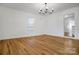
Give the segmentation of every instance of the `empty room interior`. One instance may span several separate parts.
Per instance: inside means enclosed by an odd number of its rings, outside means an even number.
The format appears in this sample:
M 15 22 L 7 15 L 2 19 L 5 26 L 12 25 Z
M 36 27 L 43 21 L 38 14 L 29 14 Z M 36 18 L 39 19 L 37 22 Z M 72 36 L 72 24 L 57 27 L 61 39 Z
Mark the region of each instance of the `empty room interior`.
M 0 3 L 0 55 L 79 55 L 79 3 Z

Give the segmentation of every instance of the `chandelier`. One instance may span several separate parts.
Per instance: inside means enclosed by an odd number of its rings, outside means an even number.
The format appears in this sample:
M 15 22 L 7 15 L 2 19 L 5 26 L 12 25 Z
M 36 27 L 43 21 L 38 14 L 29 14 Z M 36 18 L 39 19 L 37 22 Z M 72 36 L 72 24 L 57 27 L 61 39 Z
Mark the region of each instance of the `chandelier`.
M 53 13 L 54 11 L 53 7 L 50 11 L 47 5 L 47 3 L 45 3 L 43 8 L 39 10 L 39 14 L 44 15 L 49 15 Z

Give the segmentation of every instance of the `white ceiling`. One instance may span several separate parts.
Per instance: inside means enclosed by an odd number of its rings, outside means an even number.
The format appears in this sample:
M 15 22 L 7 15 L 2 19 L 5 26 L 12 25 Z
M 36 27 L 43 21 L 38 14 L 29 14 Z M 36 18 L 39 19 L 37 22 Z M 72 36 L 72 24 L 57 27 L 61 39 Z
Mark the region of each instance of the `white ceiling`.
M 19 10 L 27 12 L 38 13 L 39 9 L 43 6 L 44 6 L 44 3 L 0 3 L 0 6 L 4 6 L 10 8 Z M 79 7 L 79 3 L 48 3 L 48 7 L 50 8 L 54 8 L 54 11 L 57 12 L 65 10 L 71 8 L 75 7 Z

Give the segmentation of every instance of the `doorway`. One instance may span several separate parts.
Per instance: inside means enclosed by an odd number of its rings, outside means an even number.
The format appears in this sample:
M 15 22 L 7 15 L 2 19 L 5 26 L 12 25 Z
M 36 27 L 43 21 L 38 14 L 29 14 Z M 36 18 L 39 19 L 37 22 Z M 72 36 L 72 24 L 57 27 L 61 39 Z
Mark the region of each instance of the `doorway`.
M 72 14 L 68 14 L 64 16 L 64 36 L 75 37 L 75 18 L 74 13 L 70 13 Z

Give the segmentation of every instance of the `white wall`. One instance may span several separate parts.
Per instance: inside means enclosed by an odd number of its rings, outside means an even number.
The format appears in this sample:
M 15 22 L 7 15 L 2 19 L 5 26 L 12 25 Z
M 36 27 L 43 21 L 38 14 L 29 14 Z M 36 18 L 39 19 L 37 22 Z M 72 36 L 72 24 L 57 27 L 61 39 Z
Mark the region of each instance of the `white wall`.
M 64 27 L 64 23 L 62 22 L 64 22 L 63 17 L 65 14 L 74 13 L 75 13 L 76 27 L 76 36 L 79 37 L 79 22 L 78 24 L 79 20 L 79 15 L 78 17 L 79 13 L 79 7 L 66 10 L 65 10 L 61 12 L 54 13 L 51 15 L 47 16 L 43 16 L 31 13 L 21 11 L 17 10 L 4 7 L 0 6 L 0 39 L 4 39 L 11 38 L 21 37 L 33 35 L 39 35 L 43 34 L 56 35 L 63 36 L 64 32 L 64 28 L 62 27 Z M 34 18 L 35 20 L 34 28 L 31 28 L 34 30 L 30 31 L 29 32 L 28 22 L 29 17 L 30 18 Z
M 47 26 L 46 24 L 47 28 L 46 26 L 46 32 L 44 33 L 51 35 L 56 35 L 63 36 L 64 34 L 64 15 L 67 14 L 74 13 L 75 15 L 76 29 L 76 37 L 79 37 L 79 7 L 75 7 L 77 8 L 74 8 L 66 10 L 59 12 L 55 13 L 51 15 L 46 18 L 47 24 L 46 22 Z
M 8 8 L 0 6 L 0 39 L 14 38 L 18 37 L 22 37 L 32 35 L 39 35 L 43 33 L 43 28 L 42 30 L 43 26 L 41 25 L 45 24 L 42 22 L 45 22 L 41 19 L 44 19 L 40 16 L 38 16 L 32 13 L 24 12 L 13 9 Z M 31 33 L 30 30 L 28 28 L 28 19 L 31 18 L 35 19 L 35 22 L 34 27 Z
M 54 13 L 56 14 L 49 15 L 46 19 L 47 22 L 46 25 L 47 23 L 46 28 L 46 32 L 44 33 L 51 35 L 63 35 L 63 21 L 60 16 L 62 15 L 59 13 Z

